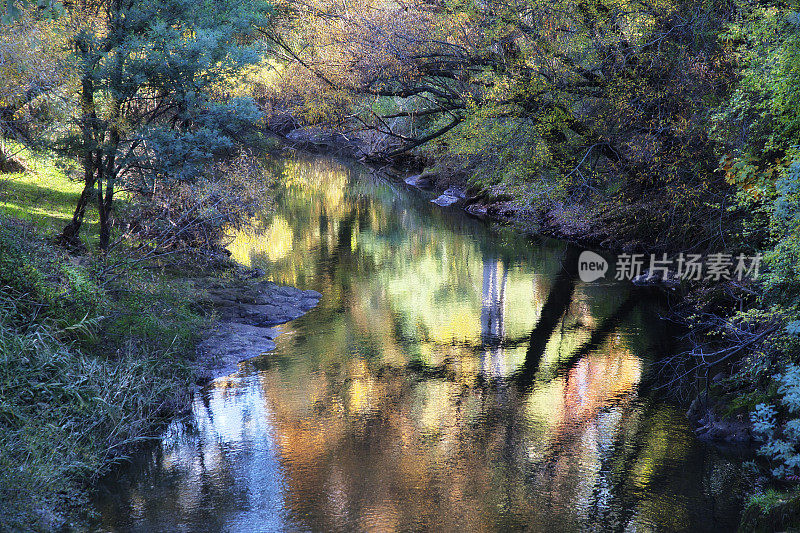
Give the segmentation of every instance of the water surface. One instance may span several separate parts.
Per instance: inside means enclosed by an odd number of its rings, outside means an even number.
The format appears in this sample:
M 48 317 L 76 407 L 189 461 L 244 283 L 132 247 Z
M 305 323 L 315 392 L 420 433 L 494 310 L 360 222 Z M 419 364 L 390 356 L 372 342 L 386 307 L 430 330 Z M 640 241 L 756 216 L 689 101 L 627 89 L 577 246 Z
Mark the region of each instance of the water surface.
M 439 209 L 422 193 L 355 167 L 321 157 L 298 157 L 281 163 L 282 181 L 275 212 L 262 218 L 260 232 L 238 235 L 230 247 L 238 261 L 264 269 L 273 281 L 323 293 L 319 306 L 302 318 L 283 326 L 275 352 L 244 362 L 237 373 L 214 381 L 196 396 L 190 421 L 172 424 L 162 443 L 106 482 L 97 502 L 104 531 L 548 531 L 717 531 L 734 529 L 739 515 L 736 466 L 695 440 L 681 410 L 642 391 L 651 363 L 677 349 L 653 296 L 614 282 L 580 283 L 575 274 L 578 250 L 559 242 L 531 239 L 509 231 L 495 230 L 455 209 Z

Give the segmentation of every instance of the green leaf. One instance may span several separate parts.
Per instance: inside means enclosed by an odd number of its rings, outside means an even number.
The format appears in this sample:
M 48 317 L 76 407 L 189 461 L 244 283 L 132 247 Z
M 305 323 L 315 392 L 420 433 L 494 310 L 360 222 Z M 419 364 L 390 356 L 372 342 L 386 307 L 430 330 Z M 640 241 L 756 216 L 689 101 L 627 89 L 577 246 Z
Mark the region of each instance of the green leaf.
M 800 335 L 800 320 L 796 320 L 798 321 L 793 321 L 786 325 L 786 329 L 787 333 L 794 335 Z

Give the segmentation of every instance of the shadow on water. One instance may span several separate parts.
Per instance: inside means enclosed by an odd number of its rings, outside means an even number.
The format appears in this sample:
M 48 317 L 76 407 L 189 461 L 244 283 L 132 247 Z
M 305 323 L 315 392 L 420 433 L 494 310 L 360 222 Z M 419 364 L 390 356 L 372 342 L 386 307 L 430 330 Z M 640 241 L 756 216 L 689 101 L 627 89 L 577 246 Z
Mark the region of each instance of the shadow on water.
M 651 362 L 673 350 L 670 328 L 658 319 L 659 301 L 627 285 L 604 281 L 587 284 L 576 279 L 578 249 L 559 242 L 529 238 L 490 227 L 455 210 L 434 207 L 424 194 L 386 181 L 359 168 L 316 157 L 285 160 L 277 210 L 261 220 L 259 232 L 237 235 L 230 248 L 238 261 L 264 269 L 274 281 L 323 292 L 319 307 L 283 328 L 275 352 L 244 362 L 237 373 L 214 381 L 196 396 L 191 422 L 174 424 L 160 445 L 108 480 L 97 500 L 102 529 L 112 531 L 352 531 L 356 530 L 713 531 L 734 529 L 740 508 L 736 466 L 695 440 L 680 409 L 640 392 Z

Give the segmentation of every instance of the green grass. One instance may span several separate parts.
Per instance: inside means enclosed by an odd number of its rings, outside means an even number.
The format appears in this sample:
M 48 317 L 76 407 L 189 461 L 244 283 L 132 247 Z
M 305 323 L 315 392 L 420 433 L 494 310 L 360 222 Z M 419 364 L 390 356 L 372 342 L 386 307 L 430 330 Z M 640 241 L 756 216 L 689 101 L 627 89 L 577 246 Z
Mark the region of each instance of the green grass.
M 215 262 L 204 262 L 190 244 L 161 256 L 148 256 L 149 247 L 132 237 L 120 240 L 108 253 L 97 251 L 97 215 L 93 205 L 87 213 L 80 239 L 89 246 L 65 250 L 51 238 L 66 226 L 82 191 L 81 182 L 68 179 L 71 172 L 47 157 L 22 153 L 30 172 L 0 174 L 0 531 L 60 530 L 85 529 L 87 524 L 88 494 L 94 481 L 144 440 L 157 437 L 162 426 L 188 405 L 198 369 L 193 357 L 197 337 L 212 325 L 213 316 L 197 302 L 206 301 L 187 275 L 202 277 L 234 275 Z M 266 196 L 260 182 L 249 178 L 250 165 L 243 165 L 242 176 L 217 186 L 229 195 L 227 208 L 234 210 Z M 133 205 L 124 195 L 114 206 L 123 217 Z M 146 215 L 161 219 L 164 212 L 156 208 Z M 235 170 L 225 176 L 239 176 Z
M 87 332 L 92 328 L 92 321 L 86 321 L 66 329 L 38 326 L 25 332 L 0 326 L 0 389 L 2 396 L 0 407 L 0 498 L 3 502 L 0 520 L 8 529 L 31 530 L 61 527 L 75 515 L 74 511 L 86 504 L 86 493 L 81 489 L 104 472 L 132 446 L 146 438 L 167 414 L 166 406 L 185 402 L 187 368 L 172 357 L 125 357 L 119 360 L 111 360 L 82 352 L 64 339 L 82 329 Z M 9 313 L 14 312 L 12 303 L 0 296 L 0 324 Z
M 120 276 L 103 276 L 105 266 L 119 258 L 100 254 L 75 257 L 50 243 L 46 237 L 60 230 L 69 218 L 81 189 L 53 165 L 41 162 L 36 172 L 0 175 L 0 186 L 0 530 L 21 531 L 82 528 L 89 518 L 88 492 L 93 481 L 143 441 L 158 434 L 159 428 L 187 405 L 196 374 L 189 357 L 198 333 L 208 327 L 211 321 L 196 304 L 198 294 L 183 272 L 168 273 L 152 264 L 128 264 Z
M 55 160 L 23 150 L 18 155 L 31 170 L 27 172 L 0 173 L 0 213 L 30 222 L 46 233 L 58 233 L 71 219 L 72 215 L 83 188 L 83 183 L 74 179 L 70 179 L 69 172 L 75 175 L 76 171 L 69 171 L 55 164 Z M 85 234 L 92 235 L 97 234 L 98 217 L 93 205 L 87 211 L 84 230 Z
M 768 489 L 762 492 L 757 492 L 749 497 L 742 519 L 739 531 L 746 532 L 798 531 L 797 525 L 800 518 L 800 494 L 795 490 L 790 492 Z

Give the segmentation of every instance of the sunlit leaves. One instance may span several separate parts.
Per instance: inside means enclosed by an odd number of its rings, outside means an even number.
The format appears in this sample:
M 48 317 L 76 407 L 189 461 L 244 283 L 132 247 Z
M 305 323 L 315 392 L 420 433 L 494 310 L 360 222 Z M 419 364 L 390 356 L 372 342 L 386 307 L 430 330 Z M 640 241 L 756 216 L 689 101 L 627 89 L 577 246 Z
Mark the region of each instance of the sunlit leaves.
M 21 19 L 25 11 L 36 10 L 40 18 L 56 18 L 65 14 L 66 12 L 62 1 L 58 0 L 7 0 L 5 3 L 5 8 L 0 17 L 0 24 L 9 25 Z

